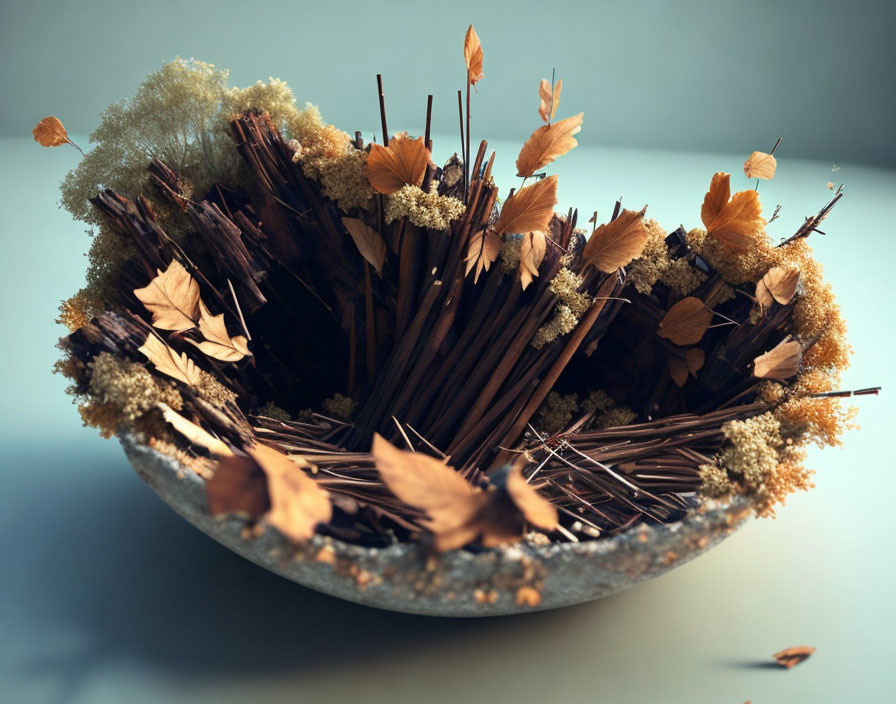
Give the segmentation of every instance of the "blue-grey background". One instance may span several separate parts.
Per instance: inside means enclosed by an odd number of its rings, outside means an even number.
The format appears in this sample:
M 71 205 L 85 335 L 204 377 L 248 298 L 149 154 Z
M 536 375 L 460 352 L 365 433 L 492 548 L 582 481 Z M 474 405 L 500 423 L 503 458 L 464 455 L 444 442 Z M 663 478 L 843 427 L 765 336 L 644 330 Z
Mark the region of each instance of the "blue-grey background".
M 896 164 L 896 142 L 890 137 L 896 108 L 893 49 L 896 32 L 896 4 L 890 0 L 601 0 L 597 1 L 497 0 L 381 0 L 375 3 L 346 0 L 239 2 L 232 0 L 153 0 L 149 3 L 100 0 L 4 0 L 0 28 L 0 66 L 4 66 L 0 135 L 16 135 L 39 114 L 58 114 L 71 132 L 90 132 L 100 111 L 113 101 L 130 95 L 144 76 L 172 56 L 195 57 L 229 69 L 238 86 L 272 75 L 288 80 L 300 100 L 321 104 L 325 118 L 351 132 L 377 123 L 375 73 L 384 74 L 390 120 L 410 128 L 423 124 L 427 91 L 435 94 L 435 132 L 453 132 L 456 124 L 456 91 L 463 86 L 464 68 L 457 58 L 467 24 L 474 22 L 485 49 L 485 76 L 475 103 L 475 137 L 501 135 L 523 138 L 537 125 L 537 82 L 555 68 L 564 81 L 560 115 L 586 113 L 581 139 L 588 144 L 746 152 L 769 148 L 780 135 L 787 155 L 885 165 Z
M 0 161 L 0 391 L 0 701 L 27 704 L 348 702 L 580 702 L 709 704 L 889 703 L 896 685 L 892 662 L 894 545 L 892 433 L 893 401 L 892 216 L 896 171 L 879 166 L 892 153 L 890 50 L 883 31 L 892 14 L 885 3 L 680 3 L 466 5 L 214 3 L 2 5 Z M 475 99 L 474 136 L 496 137 L 498 183 L 513 183 L 513 158 L 534 120 L 534 83 L 555 64 L 566 80 L 562 113 L 587 112 L 581 146 L 557 162 L 561 205 L 606 212 L 620 193 L 630 207 L 643 205 L 667 227 L 698 224 L 700 203 L 712 172 L 731 171 L 736 189 L 750 186 L 738 171 L 747 153 L 783 136 L 777 177 L 759 188 L 766 210 L 784 204 L 770 234 L 787 236 L 830 196 L 826 182 L 844 183 L 846 194 L 813 244 L 849 320 L 855 360 L 843 383 L 849 389 L 881 383 L 885 393 L 859 401 L 861 430 L 847 435 L 844 448 L 811 453 L 818 488 L 792 498 L 776 520 L 756 521 L 707 555 L 649 584 L 599 602 L 545 614 L 478 621 L 449 621 L 378 612 L 320 596 L 268 574 L 214 544 L 171 513 L 134 475 L 117 445 L 82 427 L 59 378 L 50 374 L 61 329 L 52 322 L 59 302 L 83 284 L 85 229 L 56 207 L 58 182 L 80 157 L 71 148 L 43 149 L 32 142 L 29 129 L 44 114 L 58 114 L 81 144 L 107 102 L 131 94 L 143 75 L 177 53 L 231 66 L 237 84 L 280 74 L 305 99 L 321 102 L 325 116 L 346 129 L 377 130 L 373 73 L 386 73 L 391 129 L 418 127 L 428 87 L 438 95 L 437 155 L 456 149 L 450 89 L 461 76 L 459 50 L 466 24 L 473 20 L 486 48 L 486 76 Z M 767 666 L 770 653 L 797 644 L 815 645 L 817 654 L 789 673 Z M 749 79 L 736 92 L 728 85 L 738 70 Z

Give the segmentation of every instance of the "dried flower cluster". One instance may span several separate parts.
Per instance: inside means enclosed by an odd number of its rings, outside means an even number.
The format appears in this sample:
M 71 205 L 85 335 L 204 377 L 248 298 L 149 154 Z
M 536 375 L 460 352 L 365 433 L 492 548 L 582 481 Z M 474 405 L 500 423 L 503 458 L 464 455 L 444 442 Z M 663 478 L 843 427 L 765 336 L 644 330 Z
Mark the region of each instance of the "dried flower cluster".
M 109 107 L 91 141 L 94 147 L 63 183 L 63 205 L 94 228 L 87 287 L 62 304 L 59 320 L 70 329 L 57 370 L 69 378 L 85 422 L 105 434 L 137 432 L 152 448 L 175 455 L 206 478 L 211 512 L 243 514 L 260 531 L 267 525 L 298 543 L 319 532 L 367 546 L 417 539 L 438 550 L 513 542 L 588 539 L 629 529 L 641 521 L 673 522 L 694 506 L 693 494 L 747 496 L 767 516 L 790 492 L 811 486 L 803 462 L 806 443 L 837 444 L 852 415 L 840 406 L 839 376 L 849 359 L 845 323 L 806 241 L 841 193 L 785 243 L 772 242 L 756 190 L 732 191 L 728 173 L 714 174 L 699 212 L 704 229 L 666 231 L 642 211 L 617 208 L 605 223 L 591 217 L 591 234 L 577 228 L 578 211 L 556 215 L 558 175 L 542 173 L 577 145 L 583 115 L 557 119 L 563 80 L 540 81 L 535 128 L 515 159 L 520 182 L 501 201 L 486 142 L 470 145 L 471 88 L 484 79 L 482 43 L 471 26 L 464 41 L 466 104 L 461 101 L 462 150 L 441 167 L 432 162 L 430 95 L 424 136 L 389 132 L 380 76 L 381 140 L 370 144 L 324 122 L 315 106 L 298 107 L 290 89 L 277 78 L 241 89 L 227 87 L 227 72 L 197 61 L 175 60 L 149 76 L 133 98 Z M 44 146 L 70 144 L 61 121 L 46 117 L 35 129 L 35 139 Z M 748 178 L 770 179 L 778 166 L 772 153 L 754 152 L 743 166 Z

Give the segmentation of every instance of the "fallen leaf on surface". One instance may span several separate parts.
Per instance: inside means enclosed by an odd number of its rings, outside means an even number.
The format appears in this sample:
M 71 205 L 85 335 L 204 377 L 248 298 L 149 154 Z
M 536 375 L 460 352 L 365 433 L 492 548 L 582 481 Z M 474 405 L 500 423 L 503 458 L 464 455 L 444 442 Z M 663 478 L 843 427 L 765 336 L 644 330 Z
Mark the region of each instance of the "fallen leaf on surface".
M 546 79 L 542 79 L 539 88 L 539 96 L 540 100 L 539 115 L 545 123 L 551 123 L 555 116 L 562 90 L 562 79 L 558 79 L 553 85 Z
M 474 85 L 484 77 L 483 68 L 483 49 L 479 38 L 471 24 L 468 29 L 465 37 L 464 46 L 464 57 L 470 83 Z
M 524 291 L 538 275 L 538 269 L 544 257 L 546 250 L 546 238 L 543 232 L 534 232 L 524 235 L 520 248 L 520 254 L 519 269 L 522 287 Z
M 713 177 L 701 210 L 701 218 L 709 236 L 714 237 L 736 252 L 743 252 L 748 250 L 754 238 L 761 233 L 765 222 L 761 216 L 761 204 L 755 190 L 742 191 L 730 196 L 730 175 L 719 171 Z
M 626 266 L 642 252 L 649 234 L 643 223 L 644 209 L 639 212 L 623 210 L 617 218 L 596 228 L 585 244 L 582 256 L 583 264 L 592 265 L 604 273 L 611 273 L 622 267 Z
M 367 173 L 370 184 L 380 193 L 387 195 L 394 193 L 406 185 L 420 186 L 424 178 L 427 166 L 430 162 L 429 153 L 424 144 L 423 138 L 411 139 L 407 137 L 395 136 L 390 141 L 387 147 L 372 143 L 367 160 Z
M 195 327 L 197 318 L 200 293 L 198 284 L 177 260 L 173 260 L 164 272 L 158 271 L 158 274 L 146 287 L 134 290 L 134 294 L 152 314 L 152 324 L 161 329 L 181 332 Z
M 759 378 L 775 379 L 783 381 L 797 373 L 800 367 L 802 348 L 798 341 L 786 339 L 774 348 L 754 359 L 754 375 Z
M 148 358 L 158 371 L 184 383 L 191 386 L 195 386 L 201 381 L 200 370 L 190 358 L 184 353 L 179 353 L 174 350 L 154 334 L 150 333 L 144 343 L 138 350 Z
M 179 433 L 189 440 L 191 444 L 198 445 L 206 449 L 213 455 L 229 456 L 234 454 L 227 445 L 219 439 L 209 433 L 199 426 L 178 413 L 165 404 L 160 403 L 159 407 L 163 414 L 164 419 Z
M 474 284 L 478 282 L 478 278 L 483 271 L 487 271 L 500 254 L 502 243 L 502 238 L 489 228 L 484 228 L 470 238 L 467 254 L 465 259 L 466 265 L 465 276 L 475 269 Z
M 581 129 L 583 118 L 583 113 L 547 125 L 544 125 L 535 130 L 523 146 L 516 161 L 518 176 L 527 177 L 532 176 L 535 172 L 571 150 L 577 146 L 577 141 L 574 137 Z
M 770 307 L 774 300 L 782 305 L 786 305 L 795 295 L 800 276 L 799 271 L 780 267 L 772 267 L 756 285 L 756 298 L 766 308 Z
M 754 178 L 766 180 L 773 178 L 776 170 L 776 160 L 774 156 L 770 154 L 758 151 L 754 151 L 746 160 L 743 167 L 745 175 L 749 178 Z
M 200 316 L 198 328 L 205 340 L 201 342 L 189 341 L 208 356 L 226 362 L 235 362 L 247 356 L 251 356 L 246 337 L 242 336 L 230 337 L 227 331 L 223 313 L 213 317 L 201 299 L 199 302 Z
M 698 297 L 686 297 L 671 307 L 660 322 L 657 332 L 658 336 L 668 339 L 675 345 L 689 345 L 698 343 L 708 327 L 712 317 L 712 313 Z
M 816 651 L 816 647 L 806 646 L 795 646 L 778 652 L 773 655 L 778 664 L 784 667 L 788 670 L 807 659 Z
M 553 208 L 556 203 L 557 175 L 553 175 L 517 191 L 505 201 L 495 228 L 496 234 L 512 233 L 525 234 L 531 232 L 546 232 L 553 214 Z
M 352 238 L 360 254 L 374 268 L 378 275 L 382 276 L 382 269 L 386 254 L 386 244 L 380 233 L 359 219 L 343 217 L 341 221 Z

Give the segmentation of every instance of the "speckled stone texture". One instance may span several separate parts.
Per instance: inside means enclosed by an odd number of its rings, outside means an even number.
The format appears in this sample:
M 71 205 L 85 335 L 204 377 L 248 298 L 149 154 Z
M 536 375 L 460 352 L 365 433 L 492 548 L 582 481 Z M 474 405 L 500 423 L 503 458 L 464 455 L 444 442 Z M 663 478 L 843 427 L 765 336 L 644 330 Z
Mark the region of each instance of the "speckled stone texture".
M 122 435 L 121 442 L 138 475 L 177 513 L 226 547 L 266 569 L 302 585 L 347 600 L 384 609 L 426 615 L 468 617 L 502 615 L 562 607 L 608 596 L 660 575 L 706 551 L 736 530 L 752 513 L 747 502 L 709 503 L 697 507 L 678 523 L 660 526 L 639 526 L 620 535 L 587 542 L 542 546 L 526 543 L 486 550 L 460 550 L 432 556 L 413 544 L 398 544 L 384 548 L 366 548 L 317 535 L 305 546 L 295 547 L 270 528 L 258 537 L 247 536 L 245 521 L 234 516 L 219 520 L 209 515 L 202 478 L 176 460 L 138 442 L 132 435 Z

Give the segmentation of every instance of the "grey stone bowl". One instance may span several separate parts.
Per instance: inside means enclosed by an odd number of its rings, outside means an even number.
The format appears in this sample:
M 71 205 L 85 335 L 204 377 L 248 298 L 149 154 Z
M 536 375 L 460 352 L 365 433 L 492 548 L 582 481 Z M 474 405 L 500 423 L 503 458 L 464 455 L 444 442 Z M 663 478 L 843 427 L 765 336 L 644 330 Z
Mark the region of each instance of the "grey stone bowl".
M 298 584 L 347 600 L 383 609 L 426 615 L 467 617 L 502 615 L 567 606 L 608 596 L 660 575 L 708 550 L 740 527 L 752 512 L 748 503 L 741 500 L 697 504 L 680 522 L 659 526 L 639 526 L 617 536 L 587 542 L 544 545 L 525 543 L 479 551 L 458 550 L 435 557 L 413 544 L 398 544 L 383 548 L 366 548 L 318 535 L 305 546 L 295 547 L 270 528 L 257 538 L 249 534 L 245 521 L 235 517 L 218 519 L 209 515 L 202 478 L 178 461 L 143 444 L 126 433 L 119 438 L 136 473 L 177 513 L 215 540 L 245 558 Z

